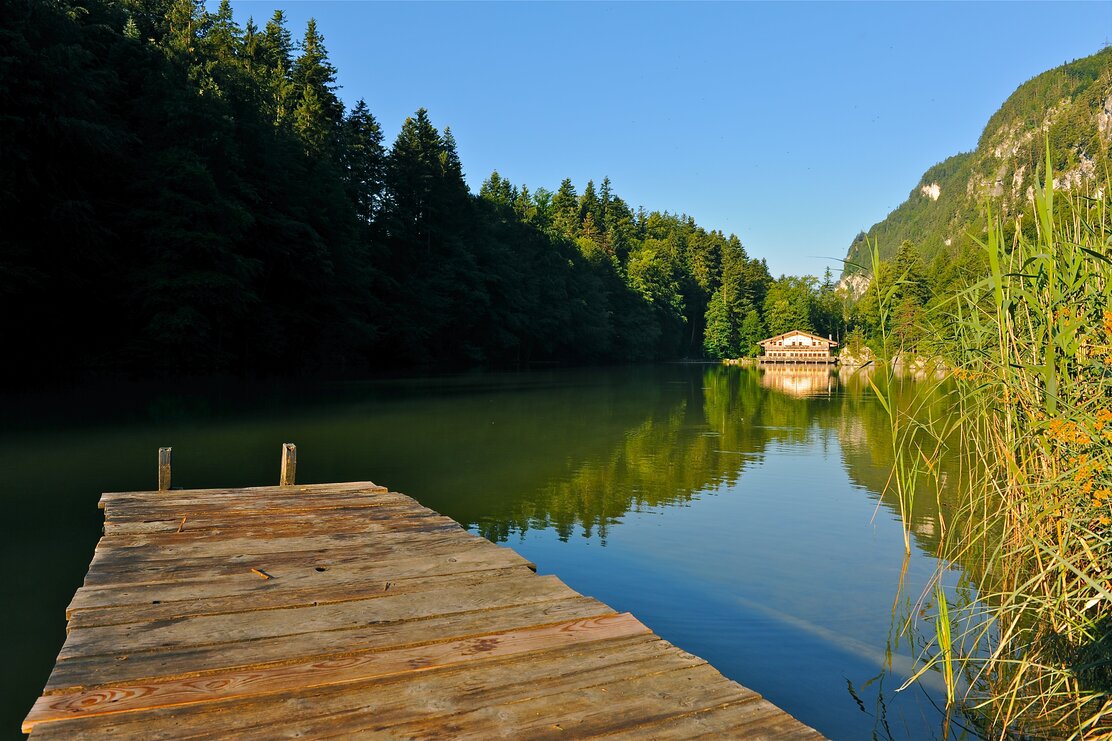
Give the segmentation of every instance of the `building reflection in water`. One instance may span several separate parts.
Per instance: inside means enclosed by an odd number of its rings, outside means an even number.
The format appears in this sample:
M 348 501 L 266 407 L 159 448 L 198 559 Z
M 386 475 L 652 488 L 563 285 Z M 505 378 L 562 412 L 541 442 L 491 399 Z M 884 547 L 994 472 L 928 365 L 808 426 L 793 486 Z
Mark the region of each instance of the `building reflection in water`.
M 798 398 L 818 396 L 831 396 L 839 387 L 839 377 L 836 371 L 827 366 L 818 367 L 814 366 L 762 366 L 760 370 L 761 375 L 760 380 L 762 386 Z

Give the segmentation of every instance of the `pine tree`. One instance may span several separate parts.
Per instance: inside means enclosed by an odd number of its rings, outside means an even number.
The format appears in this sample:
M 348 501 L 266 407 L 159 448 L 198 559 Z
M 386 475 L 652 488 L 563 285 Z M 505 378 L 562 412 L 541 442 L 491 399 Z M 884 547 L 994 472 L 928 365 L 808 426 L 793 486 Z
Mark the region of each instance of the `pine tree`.
M 551 200 L 551 216 L 553 226 L 563 235 L 570 238 L 575 238 L 578 234 L 581 223 L 579 216 L 579 200 L 574 187 L 569 178 L 565 178 Z
M 262 35 L 252 16 L 245 23 L 243 34 L 243 53 L 244 65 L 252 78 L 257 84 L 261 79 L 260 71 L 263 67 L 261 56 Z
M 836 286 L 830 269 L 827 267 L 824 272 L 823 280 L 819 286 L 812 305 L 812 323 L 818 334 L 831 337 L 840 341 L 843 333 L 842 312 L 841 302 L 835 291 Z
M 291 79 L 293 44 L 283 11 L 277 10 L 267 23 L 261 38 L 258 42 L 258 57 L 261 67 L 260 87 L 266 91 L 265 98 L 269 101 L 266 107 L 270 118 L 276 127 L 284 128 L 289 122 L 296 104 L 294 83 Z
M 727 239 L 719 233 L 697 233 L 692 241 L 689 269 L 696 281 L 703 270 L 709 273 L 713 285 L 713 265 L 716 253 L 721 256 L 720 281 L 706 306 L 704 351 L 712 357 L 735 357 L 752 356 L 756 342 L 764 338 L 765 327 L 758 310 L 765 293 L 767 270 L 763 262 L 749 259 L 745 248 L 733 234 Z M 705 241 L 706 246 L 698 246 Z
M 733 313 L 728 305 L 724 290 L 720 287 L 712 296 L 709 302 L 705 318 L 705 326 L 703 344 L 704 351 L 707 356 L 718 359 L 734 357 L 738 357 L 737 326 Z
M 767 293 L 773 282 L 765 258 L 758 259 L 746 259 L 741 267 L 742 279 L 746 288 L 746 297 L 754 307 L 760 308 L 764 306 Z M 731 235 L 729 242 L 731 249 L 740 249 L 744 252 L 740 242 L 735 235 Z
M 441 162 L 441 167 L 444 177 L 451 181 L 463 183 L 464 177 L 461 160 L 458 155 L 456 140 L 449 127 L 445 127 L 441 143 L 442 147 Z
M 126 11 L 126 20 L 123 27 L 123 34 L 125 38 L 136 39 L 148 39 L 163 46 L 168 32 L 168 16 L 174 0 L 123 0 L 119 3 Z
M 742 357 L 757 357 L 760 353 L 760 347 L 759 342 L 769 336 L 767 329 L 758 312 L 754 307 L 745 313 L 738 334 L 738 354 Z
M 580 239 L 591 243 L 592 247 L 603 248 L 602 241 L 603 235 L 597 226 L 593 215 L 591 211 L 587 211 L 582 224 Z
M 301 53 L 295 61 L 291 71 L 291 80 L 297 100 L 294 112 L 294 129 L 305 144 L 309 153 L 317 155 L 328 154 L 334 145 L 339 127 L 343 118 L 343 106 L 336 94 L 336 70 L 329 62 L 323 36 L 318 32 L 315 19 L 311 18 L 308 22 L 301 46 Z
M 600 218 L 599 223 L 602 228 L 609 230 L 612 226 L 611 222 L 610 205 L 612 199 L 611 182 L 608 176 L 604 176 L 599 192 L 600 214 Z
M 605 240 L 608 248 L 620 265 L 625 265 L 637 239 L 633 213 L 621 198 L 611 195 L 606 208 L 605 225 Z
M 166 48 L 188 65 L 198 51 L 198 42 L 204 31 L 206 19 L 203 0 L 173 0 L 166 14 L 166 32 L 163 43 Z
M 506 208 L 514 206 L 519 195 L 508 180 L 501 177 L 497 171 L 493 171 L 489 178 L 483 182 L 480 188 L 480 197 L 490 201 L 500 207 Z
M 133 40 L 139 40 L 141 37 L 141 33 L 138 25 L 133 16 L 129 15 L 122 30 L 124 37 Z
M 292 66 L 293 43 L 291 34 L 286 25 L 286 19 L 283 10 L 276 10 L 272 17 L 265 26 L 261 47 L 263 51 L 262 58 L 264 65 L 281 76 L 289 76 Z
M 389 154 L 387 169 L 387 184 L 392 206 L 391 212 L 392 232 L 398 236 L 407 235 L 415 242 L 428 241 L 430 226 L 437 216 L 433 212 L 438 205 L 433 197 L 437 189 L 436 182 L 443 177 L 443 141 L 430 120 L 426 109 L 420 108 L 414 117 L 408 117 L 403 124 Z
M 813 285 L 817 280 L 812 276 L 782 276 L 769 287 L 764 303 L 764 315 L 770 335 L 774 335 L 793 330 L 812 332 L 816 329 L 812 324 Z
M 601 227 L 603 223 L 601 204 L 596 193 L 595 186 L 593 180 L 589 180 L 583 194 L 579 200 L 577 220 L 579 224 L 583 224 L 590 215 L 595 227 Z
M 242 32 L 234 20 L 230 0 L 221 0 L 216 13 L 209 16 L 205 38 L 205 53 L 219 63 L 231 66 L 235 64 L 237 59 L 242 53 Z
M 537 209 L 529 190 L 524 183 L 518 191 L 513 205 L 518 218 L 525 222 L 532 221 L 536 216 Z
M 361 221 L 368 223 L 375 219 L 381 210 L 385 180 L 386 159 L 381 128 L 363 99 L 360 99 L 344 121 L 342 141 L 341 164 L 349 197 L 354 205 L 357 216 Z

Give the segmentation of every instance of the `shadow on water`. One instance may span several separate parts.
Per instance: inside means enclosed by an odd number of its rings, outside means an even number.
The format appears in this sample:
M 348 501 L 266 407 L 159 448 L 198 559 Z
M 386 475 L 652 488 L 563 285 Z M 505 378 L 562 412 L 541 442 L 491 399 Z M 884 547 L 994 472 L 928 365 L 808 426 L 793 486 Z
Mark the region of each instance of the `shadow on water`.
M 4 676 L 3 728 L 14 729 L 44 683 L 64 635 L 64 608 L 80 583 L 101 527 L 96 502 L 100 491 L 147 489 L 154 483 L 156 447 L 174 445 L 176 487 L 257 485 L 277 482 L 279 444 L 293 440 L 299 447 L 299 481 L 373 480 L 409 494 L 492 540 L 507 543 L 574 588 L 639 616 L 650 627 L 834 738 L 957 738 L 935 706 L 944 694 L 930 674 L 919 686 L 894 692 L 912 672 L 918 647 L 902 628 L 925 609 L 916 597 L 935 567 L 940 515 L 954 504 L 933 493 L 916 499 L 912 531 L 916 549 L 905 565 L 897 508 L 880 496 L 889 473 L 891 443 L 888 422 L 860 373 L 673 365 L 300 384 L 96 387 L 59 394 L 0 398 L 0 462 L 9 532 L 2 548 L 12 606 L 4 612 L 5 633 L 24 637 L 13 647 Z M 955 568 L 946 585 L 958 589 L 965 574 Z

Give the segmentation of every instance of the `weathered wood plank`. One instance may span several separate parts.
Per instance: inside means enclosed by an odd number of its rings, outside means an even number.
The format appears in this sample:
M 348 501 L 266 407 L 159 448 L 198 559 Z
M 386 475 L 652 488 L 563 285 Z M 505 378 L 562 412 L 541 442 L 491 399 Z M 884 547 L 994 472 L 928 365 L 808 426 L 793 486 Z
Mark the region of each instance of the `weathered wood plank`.
M 614 614 L 613 610 L 598 601 L 580 596 L 499 607 L 486 610 L 433 616 L 422 620 L 380 624 L 355 624 L 320 632 L 283 635 L 233 643 L 187 646 L 164 650 L 121 653 L 110 655 L 81 655 L 58 662 L 46 686 L 47 694 L 88 689 L 116 682 L 137 682 L 202 675 L 221 671 L 269 666 L 300 660 L 333 658 L 367 651 L 437 642 L 586 618 Z
M 84 717 L 266 694 L 327 685 L 348 683 L 399 673 L 423 670 L 432 667 L 541 650 L 552 645 L 582 643 L 617 637 L 650 633 L 648 629 L 631 615 L 625 613 L 482 637 L 321 661 L 292 664 L 258 671 L 248 670 L 191 679 L 108 687 L 82 692 L 42 696 L 22 724 L 24 732 L 30 732 L 38 723 L 67 718 Z
M 161 560 L 188 560 L 232 556 L 245 553 L 260 554 L 279 554 L 294 550 L 342 548 L 368 543 L 383 543 L 419 547 L 425 539 L 442 537 L 445 533 L 440 530 L 423 531 L 406 529 L 395 532 L 338 534 L 329 533 L 277 535 L 269 538 L 232 535 L 215 537 L 207 535 L 165 533 L 101 538 L 94 552 L 94 559 L 104 560 L 110 557 L 131 558 L 144 561 Z M 457 526 L 448 533 L 454 533 L 460 542 L 477 543 L 489 542 L 478 536 L 468 533 Z
M 528 662 L 514 655 L 477 663 L 463 663 L 343 685 L 307 689 L 271 695 L 48 723 L 37 726 L 35 738 L 70 739 L 141 736 L 148 739 L 253 738 L 268 739 L 312 734 L 314 729 L 365 724 L 362 718 L 372 712 L 384 722 L 402 722 L 418 714 L 449 714 L 469 710 L 487 703 L 503 702 L 522 697 L 615 681 L 627 677 L 704 664 L 703 660 L 667 645 L 656 636 L 649 634 L 579 645 L 563 646 L 528 654 Z
M 482 583 L 465 587 L 447 588 L 433 593 L 417 592 L 387 597 L 304 607 L 251 612 L 248 620 L 236 614 L 201 616 L 180 620 L 171 620 L 97 627 L 70 631 L 59 654 L 59 661 L 80 655 L 116 654 L 123 645 L 132 653 L 145 650 L 166 650 L 188 646 L 221 645 L 283 635 L 303 634 L 354 626 L 415 619 L 567 598 L 578 595 L 554 576 L 536 576 L 503 583 Z
M 378 683 L 354 686 L 328 703 L 332 711 L 326 715 L 314 712 L 308 717 L 292 713 L 266 717 L 267 706 L 260 707 L 255 716 L 256 725 L 246 727 L 236 735 L 256 739 L 309 737 L 316 738 L 357 736 L 370 730 L 391 738 L 436 738 L 436 732 L 426 735 L 427 729 L 448 728 L 447 737 L 485 738 L 483 730 L 458 732 L 458 726 L 467 722 L 468 716 L 492 707 L 505 707 L 528 702 L 557 709 L 560 696 L 570 692 L 610 687 L 631 681 L 703 666 L 705 662 L 652 636 L 602 642 L 593 653 L 566 654 L 552 651 L 471 667 L 456 675 L 435 671 L 423 682 L 421 677 L 407 677 L 389 685 Z M 505 729 L 518 739 L 533 736 L 527 729 Z M 217 739 L 207 733 L 199 738 Z M 411 722 L 416 718 L 422 719 L 418 725 Z
M 141 516 L 149 514 L 164 514 L 179 510 L 204 509 L 232 512 L 255 509 L 264 503 L 273 503 L 279 507 L 292 503 L 307 503 L 350 502 L 361 508 L 372 507 L 406 506 L 413 509 L 431 513 L 434 511 L 420 505 L 405 495 L 383 489 L 369 492 L 353 491 L 332 494 L 325 492 L 306 492 L 293 487 L 266 494 L 245 493 L 241 496 L 172 496 L 185 490 L 177 490 L 163 493 L 165 501 L 151 501 L 142 497 L 123 497 L 104 503 L 107 516 L 119 519 L 126 515 Z
M 376 520 L 365 517 L 346 515 L 327 517 L 332 528 L 328 529 L 319 520 L 324 518 L 316 514 L 309 514 L 299 519 L 285 518 L 268 522 L 263 517 L 237 524 L 229 520 L 216 520 L 205 516 L 169 518 L 148 520 L 105 523 L 103 535 L 107 537 L 150 534 L 185 533 L 192 535 L 202 534 L 208 537 L 242 537 L 247 536 L 261 538 L 273 535 L 278 537 L 327 532 L 339 535 L 381 532 L 397 532 L 415 528 L 422 529 L 428 527 L 430 523 L 442 529 L 458 528 L 458 524 L 446 522 L 446 518 L 430 516 L 399 517 L 395 520 Z
M 175 514 L 221 514 L 225 513 L 262 514 L 269 512 L 277 514 L 318 512 L 346 508 L 364 508 L 372 510 L 383 505 L 373 498 L 356 493 L 349 495 L 337 495 L 333 497 L 273 496 L 221 502 L 206 502 L 199 500 L 192 503 L 177 503 L 167 506 L 159 506 L 143 502 L 128 505 L 114 504 L 106 509 L 106 520 L 112 521 L 127 520 L 139 520 L 173 516 Z
M 789 740 L 814 741 L 821 741 L 824 737 L 813 729 L 805 725 L 779 708 L 769 703 L 770 716 L 759 720 L 755 719 L 747 723 L 740 723 L 731 731 L 739 737 L 761 741 L 785 741 Z
M 155 605 L 113 605 L 76 611 L 69 619 L 67 630 L 109 625 L 177 619 L 196 616 L 238 613 L 281 608 L 303 607 L 391 596 L 412 592 L 442 589 L 455 585 L 468 586 L 499 577 L 518 578 L 533 575 L 533 570 L 527 566 L 471 571 L 438 573 L 432 576 L 412 578 L 367 580 L 354 584 L 325 589 L 319 587 L 297 590 L 272 590 L 254 595 L 248 604 L 238 595 L 205 599 L 165 602 Z
M 273 565 L 265 558 L 258 558 L 252 566 L 243 565 L 232 573 L 210 579 L 79 589 L 68 608 L 72 611 L 111 605 L 150 604 L 240 595 L 247 599 L 270 590 L 280 590 L 357 588 L 360 582 L 370 580 L 412 578 L 440 573 L 458 573 L 516 566 L 531 566 L 529 562 L 511 550 L 503 548 L 493 549 L 472 546 L 432 555 L 379 562 L 370 561 L 339 565 L 317 572 L 318 565 L 310 563 L 303 566 Z M 261 578 L 255 571 L 261 571 L 270 578 Z
M 166 501 L 177 499 L 188 499 L 216 497 L 238 498 L 247 495 L 255 495 L 264 496 L 274 494 L 288 494 L 292 493 L 328 495 L 335 493 L 365 492 L 369 494 L 387 492 L 388 488 L 370 481 L 317 484 L 305 484 L 294 487 L 269 486 L 255 487 L 230 487 L 176 490 L 159 494 L 154 490 L 141 490 L 103 493 L 99 501 L 102 508 L 107 504 L 120 499 L 149 500 L 155 494 Z
M 178 509 L 169 514 L 126 520 L 106 520 L 104 534 L 108 536 L 162 532 L 171 533 L 187 532 L 193 534 L 205 531 L 224 531 L 233 529 L 294 528 L 303 532 L 307 530 L 332 532 L 362 525 L 371 525 L 377 528 L 386 528 L 399 521 L 434 518 L 449 522 L 458 528 L 458 524 L 430 510 L 414 508 L 402 502 L 378 504 L 372 507 L 346 507 L 330 510 L 286 514 L 277 519 L 271 514 L 213 513 L 197 513 L 180 514 Z M 189 517 L 182 527 L 182 517 Z
M 404 520 L 380 521 L 322 532 L 310 527 L 288 527 L 282 522 L 256 528 L 234 528 L 230 530 L 201 533 L 185 531 L 177 534 L 168 532 L 101 537 L 93 556 L 102 558 L 114 551 L 123 560 L 133 560 L 137 562 L 193 560 L 199 557 L 233 555 L 249 550 L 256 553 L 281 553 L 295 540 L 306 542 L 300 550 L 325 549 L 330 546 L 345 547 L 368 543 L 405 542 L 447 535 L 455 536 L 462 543 L 476 538 L 446 517 L 415 517 Z M 149 539 L 149 543 L 145 546 L 136 543 L 136 539 Z
M 85 579 L 84 588 L 98 588 L 114 586 L 214 580 L 224 576 L 241 574 L 245 568 L 263 562 L 275 569 L 304 566 L 327 568 L 370 562 L 382 564 L 412 558 L 409 553 L 398 554 L 397 541 L 384 543 L 382 539 L 369 538 L 340 547 L 322 548 L 318 547 L 301 548 L 298 541 L 292 538 L 290 551 L 262 553 L 249 549 L 237 554 L 194 558 L 190 560 L 147 558 L 114 550 L 99 550 L 95 552 L 90 569 Z M 423 556 L 449 554 L 486 547 L 481 542 L 461 539 L 456 533 L 436 533 L 409 540 Z
M 144 496 L 128 497 L 124 496 L 105 502 L 105 510 L 109 517 L 140 516 L 149 513 L 163 513 L 168 511 L 193 509 L 225 511 L 253 511 L 264 505 L 272 505 L 276 508 L 286 508 L 294 504 L 325 505 L 337 502 L 350 503 L 354 506 L 380 506 L 388 504 L 406 503 L 417 509 L 424 509 L 407 497 L 396 492 L 380 491 L 315 492 L 301 490 L 295 487 L 284 487 L 272 492 L 261 493 L 248 490 L 239 495 L 232 493 L 222 496 L 167 496 L 161 500 L 154 500 Z
M 650 738 L 654 741 L 692 741 L 696 739 L 714 740 L 728 738 L 794 740 L 805 741 L 822 739 L 821 735 L 789 715 L 765 699 L 757 697 L 747 697 L 711 708 L 630 726 L 617 732 L 606 732 L 590 737 L 634 741 Z
M 396 725 L 382 723 L 369 713 L 362 728 L 349 728 L 321 734 L 317 738 L 418 738 L 428 740 L 518 738 L 576 738 L 618 731 L 648 720 L 659 720 L 701 709 L 758 697 L 755 693 L 727 680 L 712 667 L 702 665 L 621 679 L 617 681 L 496 704 L 486 704 L 471 710 L 449 716 L 424 716 Z

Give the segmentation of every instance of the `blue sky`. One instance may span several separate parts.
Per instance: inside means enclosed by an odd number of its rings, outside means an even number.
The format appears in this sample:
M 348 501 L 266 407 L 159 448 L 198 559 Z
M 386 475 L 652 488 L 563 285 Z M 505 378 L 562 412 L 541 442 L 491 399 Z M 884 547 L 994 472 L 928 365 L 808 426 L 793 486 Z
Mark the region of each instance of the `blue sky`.
M 1060 3 L 586 3 L 495 3 L 276 2 L 232 1 L 240 25 L 252 14 L 261 26 L 277 7 L 285 10 L 296 39 L 310 16 L 316 17 L 348 105 L 364 97 L 391 142 L 405 117 L 425 106 L 437 127 L 451 126 L 473 191 L 495 169 L 516 184 L 553 189 L 568 176 L 581 192 L 587 180 L 610 176 L 615 191 L 634 207 L 687 213 L 705 227 L 738 234 L 751 256 L 767 258 L 772 274 L 820 274 L 828 264 L 836 274 L 851 239 L 902 202 L 926 168 L 952 154 L 973 148 L 987 119 L 1019 84 L 1044 70 L 1095 52 L 1112 40 L 1112 2 Z

